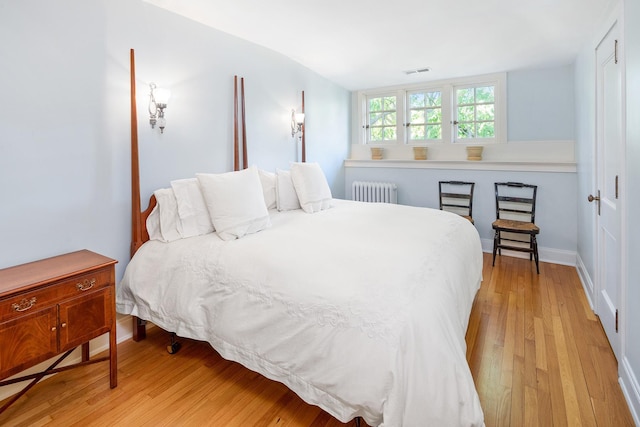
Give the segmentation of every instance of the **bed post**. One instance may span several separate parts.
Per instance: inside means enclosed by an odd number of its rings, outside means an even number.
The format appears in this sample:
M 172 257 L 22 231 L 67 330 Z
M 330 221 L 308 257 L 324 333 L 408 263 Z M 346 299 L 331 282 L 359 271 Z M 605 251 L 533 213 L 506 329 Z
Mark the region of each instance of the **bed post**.
M 131 127 L 131 191 L 132 201 L 131 206 L 132 212 L 132 235 L 130 251 L 130 255 L 132 258 L 142 242 L 142 235 L 140 227 L 140 215 L 141 211 L 140 192 L 139 161 L 138 136 L 137 131 L 137 114 L 136 99 L 135 76 L 135 57 L 134 50 L 130 49 L 130 77 Z
M 241 103 L 242 135 L 242 169 L 246 169 L 248 166 L 247 141 L 246 134 L 245 104 L 245 97 L 244 80 L 243 76 L 241 79 Z
M 239 153 L 238 130 L 238 93 L 237 74 L 234 78 L 234 143 L 233 147 L 234 159 L 234 171 L 239 171 Z
M 305 137 L 306 131 L 304 121 L 302 124 L 301 132 L 302 130 L 301 145 L 301 158 L 302 162 L 306 162 L 306 142 Z M 304 91 L 302 91 L 302 111 L 301 111 L 304 115 L 305 111 L 305 104 Z
M 238 78 L 237 74 L 234 78 L 234 143 L 233 147 L 234 163 L 234 171 L 239 171 L 241 168 L 245 170 L 248 166 L 247 144 L 246 135 L 245 104 L 244 77 L 241 77 L 240 82 L 240 98 L 241 118 L 242 122 L 241 126 L 242 136 L 242 162 L 240 162 L 239 132 L 238 125 L 239 118 L 238 115 L 239 102 L 238 97 L 239 97 L 238 90 Z
M 131 104 L 131 174 L 132 216 L 132 237 L 130 251 L 131 258 L 142 244 L 140 188 L 139 159 L 137 124 L 137 116 L 135 80 L 135 60 L 134 49 L 130 49 L 130 82 Z M 146 332 L 144 322 L 136 316 L 132 316 L 133 324 L 133 341 L 140 341 L 146 337 Z

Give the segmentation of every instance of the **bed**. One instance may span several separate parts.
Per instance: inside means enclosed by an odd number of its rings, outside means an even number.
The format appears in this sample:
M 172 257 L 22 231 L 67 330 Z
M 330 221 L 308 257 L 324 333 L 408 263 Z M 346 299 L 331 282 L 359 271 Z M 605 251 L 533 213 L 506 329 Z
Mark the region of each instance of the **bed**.
M 142 242 L 132 242 L 132 258 L 117 289 L 116 311 L 149 321 L 180 336 L 206 341 L 225 358 L 235 361 L 271 379 L 284 383 L 308 403 L 319 406 L 344 423 L 360 416 L 371 426 L 483 426 L 483 414 L 466 357 L 465 335 L 472 304 L 482 278 L 482 252 L 477 231 L 468 221 L 450 212 L 398 205 L 366 203 L 333 199 L 326 193 L 328 186 L 318 164 L 293 163 L 290 171 L 266 172 L 252 168 L 224 174 L 200 174 L 156 192 L 149 208 L 140 216 L 140 209 L 134 205 L 134 234 L 142 235 Z M 184 233 L 186 226 L 180 227 L 180 212 L 171 203 L 171 190 L 179 205 L 182 183 L 199 186 L 215 231 Z M 300 207 L 285 190 L 291 180 Z M 171 236 L 161 233 L 171 228 Z

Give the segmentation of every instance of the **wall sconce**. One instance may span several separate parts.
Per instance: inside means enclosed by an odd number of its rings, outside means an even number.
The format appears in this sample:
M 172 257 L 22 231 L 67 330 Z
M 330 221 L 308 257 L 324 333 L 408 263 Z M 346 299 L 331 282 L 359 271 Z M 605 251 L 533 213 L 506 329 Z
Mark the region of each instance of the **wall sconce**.
M 302 135 L 304 123 L 305 115 L 304 113 L 297 113 L 292 108 L 291 119 L 291 133 L 293 138 L 296 134 L 300 134 L 298 138 L 302 139 Z
M 150 83 L 150 97 L 148 106 L 150 117 L 150 124 L 153 129 L 157 123 L 162 134 L 166 125 L 166 120 L 164 117 L 164 110 L 167 106 L 168 101 L 170 97 L 170 91 L 167 89 L 157 87 L 155 83 Z

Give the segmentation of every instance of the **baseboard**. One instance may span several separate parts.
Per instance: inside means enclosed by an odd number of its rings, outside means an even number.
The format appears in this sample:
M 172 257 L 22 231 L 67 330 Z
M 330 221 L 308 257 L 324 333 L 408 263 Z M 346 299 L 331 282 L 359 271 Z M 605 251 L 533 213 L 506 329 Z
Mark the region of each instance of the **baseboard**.
M 544 247 L 538 247 L 539 257 L 539 261 L 571 266 L 576 266 L 577 255 L 575 251 L 570 251 Z M 502 250 L 502 256 L 510 256 L 520 258 L 529 258 L 529 254 L 521 252 L 505 250 Z M 493 239 L 481 239 L 481 241 L 483 252 L 492 253 L 493 249 Z
M 594 303 L 593 299 L 594 295 L 594 284 L 580 256 L 577 254 L 577 259 L 576 268 L 579 278 L 581 282 L 591 309 L 594 310 Z
M 619 383 L 628 405 L 632 416 L 636 425 L 640 427 L 640 418 L 638 415 L 640 412 L 640 387 L 636 377 L 626 357 L 623 357 L 621 365 L 621 369 L 619 369 Z

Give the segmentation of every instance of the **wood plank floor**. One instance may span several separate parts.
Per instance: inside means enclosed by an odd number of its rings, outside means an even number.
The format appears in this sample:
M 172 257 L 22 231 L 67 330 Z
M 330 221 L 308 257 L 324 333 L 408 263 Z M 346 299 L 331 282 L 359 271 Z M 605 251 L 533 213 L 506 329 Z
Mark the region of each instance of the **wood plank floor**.
M 492 268 L 490 256 L 485 254 L 484 282 L 476 298 L 467 335 L 468 350 L 467 355 L 485 414 L 486 426 L 632 426 L 633 422 L 617 381 L 616 362 L 597 317 L 591 312 L 574 268 L 544 263 L 540 264 L 540 275 L 535 274 L 535 268 L 530 261 L 502 256 Z M 167 354 L 168 335 L 156 327 L 149 331 L 147 340 L 139 343 L 128 341 L 119 345 L 118 388 L 110 390 L 106 364 L 98 364 L 59 374 L 40 383 L 0 416 L 0 426 L 298 426 L 328 427 L 350 425 L 341 423 L 318 408 L 306 404 L 287 388 L 222 358 L 206 344 L 182 339 L 183 347 L 175 356 Z

